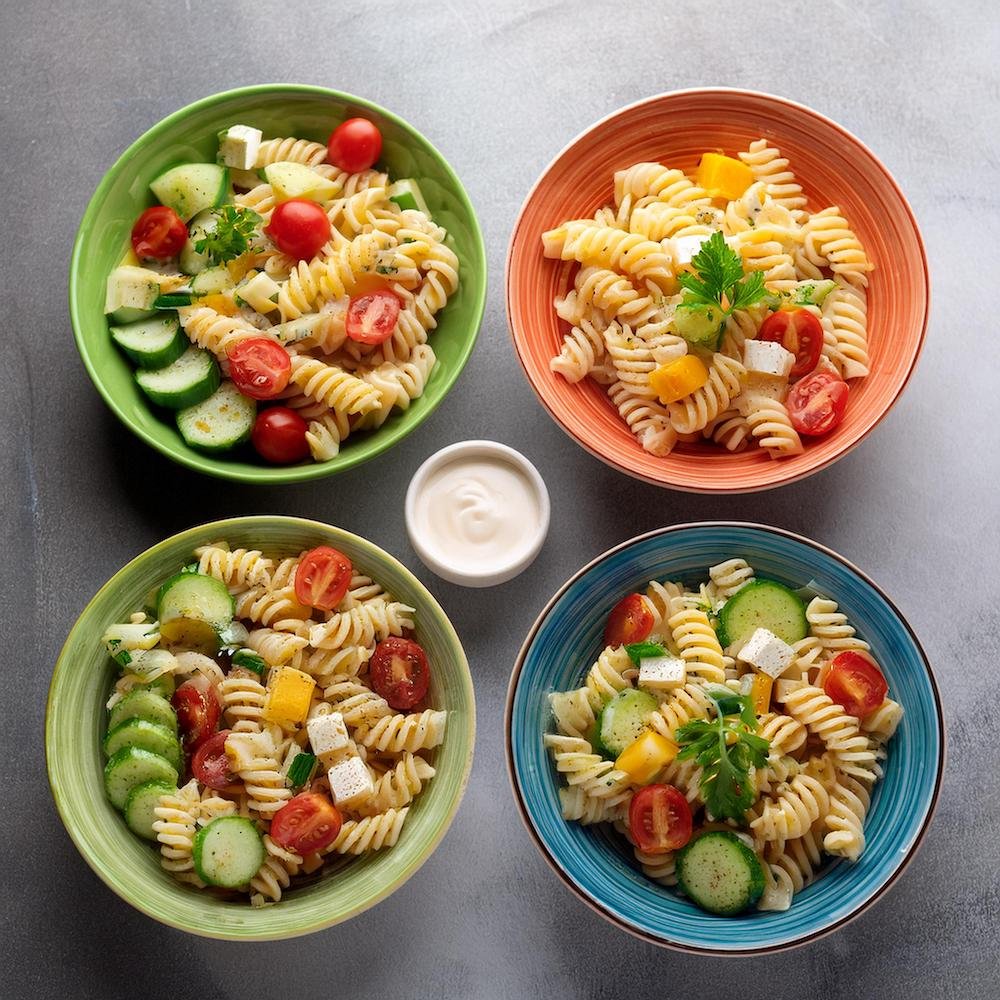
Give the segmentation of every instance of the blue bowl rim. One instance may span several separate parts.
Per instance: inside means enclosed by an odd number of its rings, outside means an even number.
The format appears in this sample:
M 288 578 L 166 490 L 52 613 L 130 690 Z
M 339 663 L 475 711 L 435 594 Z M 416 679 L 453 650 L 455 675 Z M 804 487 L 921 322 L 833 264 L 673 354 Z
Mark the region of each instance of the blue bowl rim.
M 542 856 L 567 888 L 593 911 L 617 927 L 647 943 L 688 954 L 737 958 L 788 951 L 816 941 L 848 924 L 871 906 L 893 886 L 915 856 L 925 837 L 938 806 L 946 761 L 946 733 L 940 691 L 925 650 L 905 616 L 877 583 L 853 563 L 832 549 L 795 532 L 757 522 L 714 520 L 690 522 L 658 528 L 635 536 L 612 547 L 593 558 L 568 578 L 551 597 L 531 627 L 519 651 L 509 681 L 504 714 L 504 742 L 508 777 L 521 820 Z M 843 917 L 826 926 L 788 941 L 756 948 L 723 951 L 684 944 L 655 936 L 641 930 L 609 911 L 582 889 L 563 869 L 552 855 L 537 829 L 524 803 L 513 761 L 512 733 L 514 697 L 527 654 L 547 616 L 569 588 L 592 569 L 610 557 L 636 544 L 651 538 L 701 528 L 750 529 L 783 537 L 814 549 L 838 562 L 859 577 L 881 597 L 910 636 L 924 666 L 931 689 L 940 737 L 940 745 L 931 801 L 919 829 L 908 850 L 884 884 Z

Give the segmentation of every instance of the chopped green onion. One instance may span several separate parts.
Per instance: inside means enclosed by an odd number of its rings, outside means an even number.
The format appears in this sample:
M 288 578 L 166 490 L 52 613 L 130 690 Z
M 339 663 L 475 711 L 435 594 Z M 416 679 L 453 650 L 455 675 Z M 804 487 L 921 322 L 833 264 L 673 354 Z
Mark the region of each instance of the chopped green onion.
M 124 668 L 129 666 L 132 662 L 132 656 L 128 649 L 123 648 L 121 649 L 117 649 L 112 655 L 112 657 L 118 665 Z M 116 640 L 115 642 L 120 642 L 120 640 Z
M 288 784 L 294 789 L 302 788 L 310 779 L 316 769 L 317 759 L 311 752 L 303 751 L 294 758 L 289 768 L 287 775 Z
M 263 658 L 252 650 L 248 649 L 239 649 L 231 656 L 231 664 L 235 667 L 241 667 L 263 676 L 268 668 Z
M 666 649 L 660 644 L 652 642 L 640 642 L 625 646 L 625 651 L 636 666 L 639 666 L 641 659 L 645 658 L 660 657 L 666 655 Z

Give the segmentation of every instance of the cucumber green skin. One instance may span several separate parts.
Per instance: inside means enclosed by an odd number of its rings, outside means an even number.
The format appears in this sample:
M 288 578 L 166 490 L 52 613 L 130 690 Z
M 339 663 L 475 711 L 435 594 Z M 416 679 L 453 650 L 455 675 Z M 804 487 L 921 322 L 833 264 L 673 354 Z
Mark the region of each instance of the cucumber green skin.
M 172 674 L 165 673 L 151 681 L 140 686 L 156 693 L 169 701 L 176 688 L 176 682 Z M 141 685 L 136 685 L 137 688 Z
M 676 871 L 679 888 L 697 905 L 708 912 L 723 916 L 738 915 L 758 901 L 764 890 L 765 880 L 763 868 L 757 856 L 733 833 L 726 831 L 711 831 L 694 837 L 676 856 Z M 716 896 L 691 887 L 699 867 L 709 865 L 715 869 L 722 882 L 721 892 Z
M 142 687 L 130 691 L 112 708 L 108 723 L 108 730 L 113 730 L 129 719 L 138 718 L 165 727 L 175 734 L 177 730 L 177 720 L 173 709 L 167 700 L 150 688 Z
M 616 759 L 641 733 L 646 727 L 645 720 L 658 706 L 657 700 L 646 692 L 634 689 L 625 689 L 614 696 L 603 706 L 597 721 L 597 728 L 599 747 L 602 753 L 610 759 Z
M 189 227 L 189 237 L 180 253 L 178 261 L 180 271 L 194 276 L 210 267 L 207 253 L 200 253 L 195 250 L 195 243 L 212 231 L 216 228 L 218 221 L 213 209 L 206 209 L 191 220 Z
M 721 336 L 724 320 L 719 310 L 709 306 L 705 309 L 679 307 L 674 313 L 674 324 L 679 335 L 690 344 L 714 351 L 717 347 Z
M 758 578 L 744 586 L 728 599 L 719 612 L 718 640 L 723 647 L 748 640 L 757 628 L 765 628 L 790 645 L 806 637 L 809 632 L 805 603 L 793 590 L 776 581 Z
M 109 314 L 109 318 L 117 324 L 130 324 L 142 320 L 150 318 L 156 315 L 156 310 L 145 310 L 127 306 L 123 306 Z
M 248 884 L 257 872 L 265 859 L 266 853 L 260 834 L 252 822 L 243 817 L 227 816 L 211 821 L 195 835 L 193 849 L 193 861 L 196 873 L 207 884 L 225 888 L 239 888 Z M 234 856 L 234 850 L 238 852 L 238 856 Z
M 125 746 L 136 746 L 164 757 L 180 772 L 183 760 L 181 746 L 176 734 L 168 727 L 138 717 L 134 717 L 123 722 L 107 733 L 103 742 L 103 752 L 110 758 Z
M 174 209 L 183 221 L 187 222 L 203 210 L 220 205 L 224 202 L 229 190 L 228 169 L 215 164 L 199 163 L 187 163 L 178 165 L 165 171 L 151 182 L 150 188 L 161 204 Z M 201 179 L 193 180 L 189 176 L 194 172 Z
M 194 426 L 198 414 L 194 413 L 198 405 L 187 407 L 177 413 L 177 423 L 178 429 L 185 442 L 191 447 L 208 454 L 228 452 L 250 440 L 257 415 L 256 405 L 254 401 L 239 393 L 232 384 L 227 382 L 216 390 L 231 394 L 231 405 L 242 407 L 242 414 L 231 415 L 231 419 L 236 416 L 240 418 L 236 433 L 213 441 L 207 440 L 203 433 Z M 200 402 L 207 404 L 212 401 L 210 397 Z
M 158 780 L 176 785 L 179 775 L 177 770 L 166 758 L 135 746 L 126 746 L 112 756 L 105 767 L 104 778 L 106 794 L 113 805 L 119 810 L 123 810 L 129 794 L 136 786 L 154 780 Z
M 112 326 L 110 330 L 112 338 L 120 349 L 136 364 L 142 368 L 157 369 L 168 366 L 178 359 L 189 346 L 189 342 L 182 331 L 175 316 L 158 316 L 158 320 L 151 323 L 141 321 L 123 326 Z M 160 345 L 154 348 L 141 342 L 145 340 L 160 341 Z M 174 334 L 166 340 L 166 331 L 172 328 Z M 161 326 L 163 332 L 158 336 L 156 326 Z M 150 331 L 144 338 L 143 334 L 144 330 Z
M 157 838 L 153 823 L 156 818 L 154 811 L 162 794 L 175 794 L 177 790 L 176 786 L 162 780 L 153 780 L 136 786 L 128 793 L 123 810 L 125 821 L 129 828 L 139 836 L 154 842 Z
M 145 369 L 136 373 L 136 381 L 152 402 L 167 408 L 178 410 L 185 409 L 204 401 L 218 389 L 221 379 L 219 367 L 214 357 L 208 356 L 209 360 L 197 380 L 190 381 L 178 389 L 164 389 L 156 384 L 155 376 L 163 372 L 162 368 L 155 371 Z M 191 346 L 186 344 L 185 352 Z
M 229 625 L 235 615 L 235 602 L 225 585 L 213 577 L 197 573 L 181 572 L 168 579 L 161 587 L 157 596 L 157 617 L 162 625 L 180 618 L 206 622 L 217 632 Z
M 182 306 L 189 306 L 192 302 L 192 294 L 188 292 L 179 291 L 177 292 L 164 293 L 158 296 L 154 302 L 154 310 L 172 310 Z

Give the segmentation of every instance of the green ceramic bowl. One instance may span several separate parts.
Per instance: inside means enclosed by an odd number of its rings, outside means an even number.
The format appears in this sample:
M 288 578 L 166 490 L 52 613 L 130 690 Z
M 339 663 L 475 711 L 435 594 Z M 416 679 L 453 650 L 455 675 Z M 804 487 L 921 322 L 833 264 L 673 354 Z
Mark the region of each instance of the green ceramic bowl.
M 235 940 L 282 939 L 316 931 L 352 917 L 378 902 L 403 884 L 433 852 L 454 817 L 468 780 L 474 744 L 475 710 L 471 676 L 460 640 L 439 604 L 403 565 L 372 543 L 340 529 L 304 519 L 278 516 L 253 516 L 213 522 L 179 533 L 136 557 L 101 588 L 75 624 L 59 657 L 50 687 L 46 718 L 46 754 L 50 786 L 64 825 L 87 863 L 113 891 L 144 913 L 168 925 L 203 936 Z M 105 705 L 116 673 L 99 640 L 106 626 L 139 608 L 147 594 L 188 560 L 195 546 L 221 538 L 232 544 L 285 556 L 319 544 L 330 544 L 346 553 L 358 568 L 416 610 L 417 637 L 426 650 L 434 671 L 429 702 L 448 711 L 446 738 L 433 759 L 437 774 L 413 804 L 396 847 L 350 860 L 346 865 L 286 893 L 278 904 L 255 910 L 245 898 L 232 902 L 178 883 L 160 868 L 156 847 L 134 836 L 103 794 L 101 739 L 106 721 Z
M 113 412 L 143 440 L 173 460 L 205 473 L 242 482 L 285 483 L 312 479 L 347 470 L 385 451 L 421 424 L 441 402 L 468 361 L 479 329 L 485 304 L 487 270 L 483 240 L 476 216 L 460 181 L 443 156 L 413 127 L 379 106 L 341 92 L 304 85 L 276 84 L 242 88 L 208 97 L 168 116 L 135 141 L 108 171 L 87 207 L 75 243 L 69 275 L 70 314 L 79 351 L 92 381 Z M 394 178 L 416 177 L 436 221 L 447 229 L 460 262 L 460 287 L 439 315 L 431 341 L 438 363 L 423 395 L 404 412 L 393 416 L 380 430 L 350 438 L 333 461 L 274 467 L 254 459 L 252 451 L 235 458 L 200 453 L 185 444 L 169 417 L 155 411 L 134 381 L 132 366 L 111 341 L 103 309 L 106 279 L 128 248 L 131 228 L 139 212 L 155 202 L 147 186 L 161 171 L 181 161 L 214 161 L 218 131 L 236 122 L 260 127 L 266 136 L 291 135 L 325 142 L 335 124 L 355 114 L 376 121 L 384 137 L 381 164 Z

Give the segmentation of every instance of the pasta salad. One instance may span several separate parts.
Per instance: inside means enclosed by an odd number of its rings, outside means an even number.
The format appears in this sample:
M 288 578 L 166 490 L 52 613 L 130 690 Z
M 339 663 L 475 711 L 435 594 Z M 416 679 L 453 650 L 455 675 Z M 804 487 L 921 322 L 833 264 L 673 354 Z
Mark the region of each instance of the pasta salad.
M 591 218 L 567 221 L 542 235 L 545 257 L 579 264 L 569 293 L 554 302 L 558 316 L 570 326 L 550 368 L 574 384 L 588 376 L 605 388 L 611 401 L 645 450 L 665 457 L 679 444 L 714 443 L 732 452 L 759 445 L 773 459 L 802 453 L 803 439 L 828 434 L 843 420 L 853 382 L 869 374 L 866 284 L 874 264 L 836 205 L 813 212 L 786 158 L 761 138 L 734 157 L 706 151 L 692 177 L 657 162 L 640 162 L 614 174 L 614 198 Z
M 256 550 L 233 549 L 222 541 L 196 549 L 193 562 L 163 583 L 148 609 L 108 628 L 102 640 L 121 670 L 108 703 L 109 717 L 104 741 L 106 794 L 134 833 L 159 845 L 163 869 L 190 886 L 247 893 L 254 907 L 277 902 L 298 876 L 318 872 L 332 859 L 390 848 L 397 843 L 411 803 L 435 775 L 432 752 L 444 739 L 447 714 L 426 704 L 432 672 L 425 653 L 413 636 L 415 609 L 397 601 L 335 549 L 324 545 L 290 558 L 273 559 Z
M 645 875 L 662 885 L 674 886 L 700 908 L 722 915 L 735 915 L 749 909 L 782 910 L 817 876 L 826 856 L 857 861 L 865 849 L 864 824 L 874 784 L 881 776 L 887 745 L 903 715 L 868 647 L 833 600 L 792 590 L 774 580 L 758 578 L 744 559 L 734 558 L 709 568 L 708 579 L 693 591 L 676 582 L 651 581 L 646 592 L 627 595 L 610 613 L 604 636 L 605 647 L 578 688 L 549 695 L 556 730 L 543 736 L 565 785 L 558 790 L 564 819 L 584 824 L 609 823 L 624 838 Z
M 349 434 L 378 428 L 422 394 L 437 360 L 428 339 L 437 324 L 436 317 L 458 286 L 459 262 L 445 230 L 434 222 L 415 179 L 392 180 L 375 166 L 383 144 L 375 124 L 355 117 L 335 128 L 327 144 L 294 137 L 263 138 L 260 129 L 236 124 L 219 134 L 218 163 L 183 163 L 164 172 L 149 185 L 160 204 L 142 211 L 131 232 L 132 249 L 108 278 L 105 308 L 114 341 L 137 366 L 136 382 L 153 404 L 171 413 L 186 444 L 206 452 L 229 451 L 250 442 L 263 460 L 276 464 L 333 459 Z

